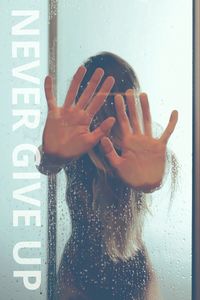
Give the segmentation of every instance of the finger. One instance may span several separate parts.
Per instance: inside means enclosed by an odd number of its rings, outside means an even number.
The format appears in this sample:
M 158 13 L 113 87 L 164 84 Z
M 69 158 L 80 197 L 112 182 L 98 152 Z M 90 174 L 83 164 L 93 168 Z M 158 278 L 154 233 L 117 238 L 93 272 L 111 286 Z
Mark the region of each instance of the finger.
M 104 70 L 101 68 L 97 68 L 93 74 L 87 86 L 80 97 L 76 105 L 78 107 L 82 109 L 84 109 L 87 104 L 93 95 L 102 78 L 104 74 Z
M 115 81 L 114 77 L 110 76 L 108 76 L 102 85 L 101 88 L 94 98 L 91 101 L 87 107 L 86 110 L 92 118 L 104 103 L 109 93 L 113 86 Z
M 104 137 L 101 139 L 101 143 L 103 150 L 104 151 L 106 156 L 111 164 L 114 168 L 117 168 L 117 165 L 119 165 L 121 158 L 117 153 L 111 141 L 108 137 Z
M 114 124 L 116 120 L 114 117 L 110 117 L 108 118 L 102 122 L 100 126 L 93 131 L 92 131 L 90 136 L 92 140 L 93 145 L 94 145 L 99 142 L 100 139 L 104 136 L 108 134 Z
M 142 109 L 143 117 L 144 130 L 144 134 L 148 136 L 152 136 L 152 128 L 151 117 L 149 104 L 148 99 L 148 97 L 146 93 L 141 93 L 140 96 L 140 100 Z
M 53 90 L 53 81 L 52 77 L 48 75 L 49 76 L 46 76 L 44 84 L 45 96 L 47 101 L 48 109 L 50 110 L 56 107 L 56 102 Z
M 132 133 L 132 129 L 127 115 L 125 106 L 124 99 L 120 94 L 117 94 L 115 97 L 115 105 L 117 114 L 117 118 L 119 122 L 120 127 L 122 134 Z
M 125 94 L 126 96 L 126 101 L 128 106 L 129 116 L 130 123 L 132 128 L 135 134 L 136 133 L 140 133 L 141 135 L 141 131 L 138 118 L 136 107 L 134 92 L 134 90 L 130 89 L 128 89 Z
M 76 96 L 81 82 L 87 70 L 84 66 L 80 66 L 73 77 L 73 78 L 66 96 L 65 101 L 63 105 L 63 109 L 65 110 L 71 106 L 74 101 Z
M 173 132 L 175 128 L 176 124 L 178 120 L 178 112 L 177 110 L 173 110 L 171 114 L 170 119 L 166 128 L 163 134 L 162 135 L 159 140 L 165 144 L 167 144 L 169 138 Z

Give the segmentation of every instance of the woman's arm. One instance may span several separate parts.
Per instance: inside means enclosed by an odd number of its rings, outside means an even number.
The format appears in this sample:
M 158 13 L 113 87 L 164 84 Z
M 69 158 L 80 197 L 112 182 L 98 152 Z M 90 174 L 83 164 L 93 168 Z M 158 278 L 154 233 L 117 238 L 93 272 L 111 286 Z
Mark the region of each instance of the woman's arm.
M 71 161 L 71 159 L 62 158 L 58 156 L 50 154 L 44 152 L 43 149 L 42 145 L 41 144 L 38 148 L 41 158 L 38 166 L 36 163 L 36 167 L 41 174 L 48 175 L 55 174 L 59 173 L 64 166 L 65 166 L 68 161 Z

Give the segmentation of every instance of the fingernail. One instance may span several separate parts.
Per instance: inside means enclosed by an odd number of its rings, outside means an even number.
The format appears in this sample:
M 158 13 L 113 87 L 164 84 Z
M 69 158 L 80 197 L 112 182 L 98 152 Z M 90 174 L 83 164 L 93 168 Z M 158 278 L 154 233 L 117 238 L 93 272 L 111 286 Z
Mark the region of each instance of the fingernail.
M 98 76 L 99 74 L 99 76 L 104 74 L 104 70 L 101 68 L 97 68 L 95 72 Z
M 131 95 L 133 95 L 133 89 L 128 89 L 126 92 L 126 94 Z
M 113 84 L 115 82 L 115 78 L 113 76 L 109 76 L 108 75 L 107 80 L 110 80 Z
M 115 99 L 121 99 L 123 97 L 119 94 L 116 94 L 115 97 Z
M 82 65 L 78 68 L 77 73 L 80 72 L 81 72 L 81 75 L 85 74 L 87 70 L 85 66 Z

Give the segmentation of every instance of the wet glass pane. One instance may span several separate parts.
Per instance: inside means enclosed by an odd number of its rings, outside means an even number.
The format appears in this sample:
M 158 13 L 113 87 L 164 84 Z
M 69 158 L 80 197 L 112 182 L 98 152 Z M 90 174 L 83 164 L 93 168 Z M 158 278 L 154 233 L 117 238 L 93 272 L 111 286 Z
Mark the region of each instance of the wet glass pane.
M 186 300 L 191 299 L 191 236 L 192 180 L 192 2 L 188 0 L 180 1 L 169 0 L 165 1 L 143 0 L 131 1 L 80 1 L 70 0 L 58 2 L 58 49 L 57 98 L 60 105 L 64 102 L 66 94 L 75 72 L 89 57 L 94 56 L 103 51 L 114 53 L 129 63 L 137 75 L 141 88 L 141 92 L 146 92 L 148 96 L 153 125 L 153 137 L 160 138 L 168 123 L 172 110 L 178 110 L 178 121 L 174 131 L 167 143 L 167 155 L 166 172 L 163 184 L 161 188 L 150 193 L 143 193 L 144 198 L 140 199 L 142 204 L 141 208 L 144 212 L 146 204 L 151 213 L 145 211 L 143 230 L 141 236 L 147 250 L 146 254 L 134 265 L 139 252 L 131 261 L 115 264 L 114 262 L 109 264 L 110 260 L 101 258 L 97 240 L 101 235 L 98 221 L 90 231 L 87 227 L 87 219 L 83 219 L 84 209 L 89 211 L 91 203 L 85 204 L 84 188 L 76 178 L 73 184 L 68 182 L 82 172 L 82 162 L 68 169 L 62 170 L 58 176 L 58 195 L 57 258 L 58 266 L 67 241 L 70 246 L 63 256 L 69 272 L 62 273 L 62 278 L 68 285 L 71 278 L 75 278 L 71 284 L 77 284 L 81 290 L 90 295 L 103 295 L 106 300 L 113 291 L 116 299 L 144 299 L 138 294 L 134 294 L 134 290 L 144 291 L 148 281 L 147 273 L 141 267 L 148 256 L 157 281 L 150 281 L 148 299 L 179 299 Z M 91 190 L 90 176 L 86 171 L 84 181 L 87 188 Z M 111 217 L 112 204 L 106 211 L 105 205 L 102 220 L 106 221 L 105 215 Z M 142 222 L 142 213 L 134 217 L 133 227 L 137 228 L 137 222 Z M 74 228 L 70 216 L 69 206 L 75 219 Z M 138 201 L 139 194 L 135 195 L 134 202 Z M 69 199 L 66 199 L 66 186 L 68 190 Z M 132 235 L 128 242 L 135 241 Z M 88 172 L 90 164 L 84 166 Z M 137 101 L 137 110 L 141 109 Z M 122 233 L 125 227 L 120 227 Z M 139 274 L 134 277 L 134 272 Z

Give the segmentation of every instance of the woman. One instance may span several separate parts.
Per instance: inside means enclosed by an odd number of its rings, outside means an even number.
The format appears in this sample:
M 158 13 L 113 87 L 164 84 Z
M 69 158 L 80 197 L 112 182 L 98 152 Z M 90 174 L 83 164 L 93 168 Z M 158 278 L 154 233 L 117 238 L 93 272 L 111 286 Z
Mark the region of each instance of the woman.
M 153 138 L 152 133 L 152 124 L 147 95 L 140 92 L 140 86 L 135 73 L 129 64 L 117 55 L 107 52 L 102 52 L 88 59 L 78 70 L 73 78 L 64 103 L 62 107 L 57 107 L 53 93 L 51 77 L 47 76 L 45 82 L 45 90 L 48 107 L 48 114 L 43 134 L 43 141 L 40 147 L 41 155 L 41 161 L 38 167 L 39 171 L 45 174 L 57 173 L 63 168 L 67 177 L 66 197 L 71 216 L 72 228 L 72 234 L 65 247 L 59 268 L 56 295 L 56 299 L 117 300 L 160 300 L 156 279 L 146 248 L 142 239 L 142 231 L 143 219 L 148 208 L 144 195 L 161 187 L 167 171 L 167 156 L 166 145 L 176 125 L 178 117 L 177 111 L 173 111 L 168 124 L 160 138 Z

